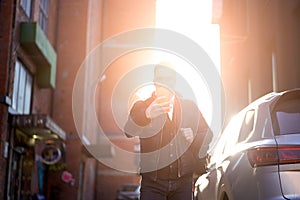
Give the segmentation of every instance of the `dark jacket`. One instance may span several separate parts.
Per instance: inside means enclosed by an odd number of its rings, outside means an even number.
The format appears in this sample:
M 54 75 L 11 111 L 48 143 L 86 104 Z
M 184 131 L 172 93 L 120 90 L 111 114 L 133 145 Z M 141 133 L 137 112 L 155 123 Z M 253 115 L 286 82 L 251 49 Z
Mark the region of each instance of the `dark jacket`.
M 204 164 L 199 158 L 199 153 L 200 149 L 206 153 L 209 144 L 212 138 L 212 134 L 207 124 L 197 106 L 192 101 L 183 99 L 175 98 L 173 121 L 168 120 L 167 113 L 166 115 L 162 115 L 152 120 L 148 119 L 145 114 L 145 111 L 155 98 L 155 95 L 144 101 L 139 101 L 134 104 L 130 112 L 130 115 L 125 125 L 125 133 L 128 137 L 139 136 L 141 148 L 140 161 L 140 170 L 143 175 L 147 174 L 156 178 L 158 170 L 167 166 L 171 163 L 177 162 L 177 172 L 179 177 L 187 175 L 191 175 L 195 172 L 203 173 Z M 194 141 L 190 145 L 180 132 L 180 128 L 192 128 L 194 135 Z M 170 157 L 170 153 L 175 156 Z

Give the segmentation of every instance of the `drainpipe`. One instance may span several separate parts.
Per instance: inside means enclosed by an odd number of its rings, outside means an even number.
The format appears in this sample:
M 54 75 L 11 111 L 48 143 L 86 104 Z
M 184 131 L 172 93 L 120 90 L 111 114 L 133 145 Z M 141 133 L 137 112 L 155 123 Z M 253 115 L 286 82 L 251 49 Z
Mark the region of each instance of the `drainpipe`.
M 275 52 L 272 52 L 272 76 L 273 88 L 273 92 L 278 92 L 278 82 L 277 71 L 277 67 L 276 56 Z

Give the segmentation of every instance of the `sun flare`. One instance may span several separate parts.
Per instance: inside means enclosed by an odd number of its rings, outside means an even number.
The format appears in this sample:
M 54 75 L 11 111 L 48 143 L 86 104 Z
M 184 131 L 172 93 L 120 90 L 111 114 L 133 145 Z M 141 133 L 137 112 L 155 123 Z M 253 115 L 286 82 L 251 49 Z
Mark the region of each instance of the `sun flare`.
M 219 26 L 215 24 L 211 24 L 211 20 L 212 2 L 207 0 L 203 1 L 195 0 L 190 0 L 186 1 L 180 0 L 157 0 L 156 11 L 156 28 L 163 28 L 175 31 L 179 33 L 183 34 L 191 39 L 203 48 L 210 57 L 219 72 L 220 72 L 220 49 Z M 211 97 L 208 87 L 203 77 L 187 62 L 175 55 L 165 52 L 159 51 L 154 55 L 158 62 L 161 60 L 167 60 L 177 64 L 176 70 L 189 85 L 191 87 L 196 98 L 196 102 L 207 121 L 211 121 L 213 111 Z M 180 82 L 177 85 L 177 89 L 184 92 L 186 90 Z M 187 96 L 189 99 L 193 97 Z M 186 96 L 184 93 L 183 96 Z

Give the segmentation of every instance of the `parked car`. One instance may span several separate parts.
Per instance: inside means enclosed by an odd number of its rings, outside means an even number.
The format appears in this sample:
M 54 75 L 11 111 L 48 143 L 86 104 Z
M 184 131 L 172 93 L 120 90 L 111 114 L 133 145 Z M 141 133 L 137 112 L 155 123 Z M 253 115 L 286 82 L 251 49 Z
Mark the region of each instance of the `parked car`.
M 139 200 L 140 198 L 140 185 L 136 184 L 124 184 L 126 185 L 122 185 L 117 191 L 117 195 L 116 199 L 119 200 Z
M 257 200 L 261 199 L 266 200 L 270 199 L 274 200 L 281 199 L 300 199 L 300 88 L 279 93 L 271 93 L 260 98 L 238 113 L 228 124 L 213 146 L 208 152 L 207 159 L 207 172 L 198 178 L 195 184 L 195 199 L 216 200 L 240 200 L 242 199 Z

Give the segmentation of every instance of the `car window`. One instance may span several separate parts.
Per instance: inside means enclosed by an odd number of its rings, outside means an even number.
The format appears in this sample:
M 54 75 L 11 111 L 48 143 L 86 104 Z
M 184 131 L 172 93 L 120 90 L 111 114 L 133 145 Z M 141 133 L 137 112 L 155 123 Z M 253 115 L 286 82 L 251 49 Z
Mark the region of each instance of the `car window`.
M 237 115 L 235 119 L 231 121 L 229 127 L 225 129 L 230 133 L 227 133 L 229 136 L 226 142 L 223 152 L 223 154 L 228 155 L 233 149 L 233 148 L 235 145 L 237 143 L 240 131 L 242 122 L 244 118 L 244 114 L 243 113 L 239 113 L 241 114 Z
M 255 110 L 250 110 L 246 112 L 241 128 L 238 140 L 238 143 L 245 141 L 250 135 L 253 130 L 254 124 L 254 122 Z
M 215 148 L 211 157 L 211 162 L 215 162 L 223 156 L 224 154 L 229 153 L 229 152 L 232 148 L 233 144 L 234 146 L 237 141 L 238 137 L 238 135 L 241 125 L 242 121 L 241 114 L 234 116 L 230 121 L 222 133 L 221 137 L 217 141 L 215 147 Z
M 276 135 L 293 134 L 300 133 L 300 99 L 290 99 L 292 100 L 285 101 L 276 106 L 275 111 L 273 114 L 272 119 L 273 117 L 273 123 L 274 131 Z
M 228 134 L 223 134 L 225 133 L 224 131 L 217 141 L 214 149 L 210 159 L 210 162 L 213 163 L 217 162 L 217 160 L 221 157 L 227 140 L 228 136 Z

